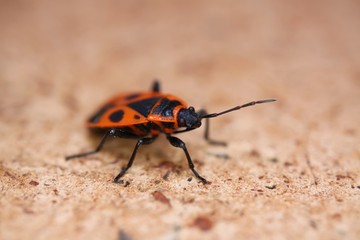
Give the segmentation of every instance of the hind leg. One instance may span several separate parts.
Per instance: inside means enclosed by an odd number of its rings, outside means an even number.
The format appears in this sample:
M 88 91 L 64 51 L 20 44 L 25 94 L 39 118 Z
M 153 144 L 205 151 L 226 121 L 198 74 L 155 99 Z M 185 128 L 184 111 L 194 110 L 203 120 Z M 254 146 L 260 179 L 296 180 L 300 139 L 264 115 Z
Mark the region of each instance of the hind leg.
M 146 145 L 151 143 L 155 140 L 157 136 L 152 136 L 154 137 L 148 137 L 140 138 L 135 146 L 135 147 L 131 156 L 126 166 L 126 167 L 123 168 L 119 174 L 115 177 L 114 182 L 119 183 L 120 183 L 121 180 L 120 179 L 127 171 L 132 165 L 134 161 L 136 155 L 139 147 L 142 145 Z
M 94 154 L 100 151 L 103 147 L 105 143 L 109 136 L 115 136 L 123 138 L 132 138 L 136 137 L 136 136 L 130 133 L 125 132 L 119 129 L 111 129 L 106 132 L 98 145 L 95 150 L 87 152 L 76 154 L 70 155 L 65 157 L 65 160 L 70 160 L 70 159 L 83 157 Z

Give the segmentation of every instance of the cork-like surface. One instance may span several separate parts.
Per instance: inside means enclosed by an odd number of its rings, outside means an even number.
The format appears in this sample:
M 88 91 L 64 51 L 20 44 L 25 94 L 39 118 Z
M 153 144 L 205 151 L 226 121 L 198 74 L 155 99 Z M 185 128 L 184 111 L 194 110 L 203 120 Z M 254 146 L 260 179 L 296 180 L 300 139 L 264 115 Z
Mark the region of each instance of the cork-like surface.
M 0 11 L 0 227 L 0 239 L 280 239 L 359 239 L 360 233 L 360 22 L 360 4 L 356 1 L 227 1 L 219 3 L 208 1 L 85 1 L 2 1 Z M 211 120 L 211 134 L 213 138 L 228 141 L 228 147 L 211 146 L 203 140 L 203 129 L 179 135 L 185 142 L 199 172 L 212 183 L 205 186 L 192 176 L 182 150 L 173 148 L 163 136 L 151 145 L 140 148 L 134 164 L 124 178 L 127 186 L 113 183 L 113 179 L 128 160 L 135 144 L 133 140 L 111 139 L 100 154 L 66 162 L 63 156 L 94 149 L 100 139 L 89 134 L 83 125 L 84 120 L 106 99 L 117 93 L 148 90 L 154 77 L 161 79 L 163 91 L 181 97 L 197 109 L 205 107 L 212 113 L 253 100 L 276 97 L 278 102 L 251 107 Z

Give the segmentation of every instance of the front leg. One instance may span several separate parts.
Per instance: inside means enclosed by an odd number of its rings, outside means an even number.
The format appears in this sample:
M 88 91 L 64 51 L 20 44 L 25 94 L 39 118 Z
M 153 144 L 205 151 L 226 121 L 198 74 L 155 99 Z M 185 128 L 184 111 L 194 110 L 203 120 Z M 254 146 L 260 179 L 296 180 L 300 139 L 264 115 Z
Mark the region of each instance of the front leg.
M 210 119 L 209 118 L 205 118 L 205 128 L 204 137 L 206 141 L 210 144 L 217 145 L 225 146 L 227 145 L 226 142 L 222 141 L 219 141 L 210 139 L 209 132 L 209 123 Z M 203 116 L 205 116 L 207 113 L 207 111 L 203 109 L 202 109 L 197 113 L 200 118 Z
M 167 138 L 171 145 L 172 145 L 175 147 L 177 147 L 182 148 L 186 156 L 188 163 L 189 167 L 197 178 L 201 180 L 203 184 L 207 184 L 209 183 L 206 179 L 199 175 L 199 174 L 195 169 L 193 162 L 187 150 L 186 146 L 184 142 L 178 138 L 168 135 Z

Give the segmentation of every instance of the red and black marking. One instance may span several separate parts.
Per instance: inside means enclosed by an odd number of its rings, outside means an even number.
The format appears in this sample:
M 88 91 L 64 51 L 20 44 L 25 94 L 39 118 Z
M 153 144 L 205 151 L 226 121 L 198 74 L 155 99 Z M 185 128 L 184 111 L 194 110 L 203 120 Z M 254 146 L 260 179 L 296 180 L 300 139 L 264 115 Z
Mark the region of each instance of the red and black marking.
M 226 113 L 257 104 L 276 101 L 272 99 L 250 102 L 240 106 L 235 107 L 219 113 L 208 114 L 203 110 L 196 112 L 193 107 L 188 107 L 184 101 L 173 95 L 160 93 L 160 84 L 156 81 L 153 85 L 151 92 L 137 93 L 127 94 L 114 97 L 108 101 L 94 114 L 90 117 L 86 123 L 87 127 L 93 130 L 106 132 L 96 149 L 93 151 L 67 156 L 65 160 L 85 156 L 99 152 L 109 136 L 113 136 L 123 138 L 130 138 L 139 139 L 127 164 L 114 179 L 115 182 L 120 183 L 120 179 L 132 165 L 138 150 L 141 145 L 146 145 L 152 143 L 160 133 L 164 133 L 172 146 L 180 148 L 184 151 L 189 167 L 196 177 L 204 183 L 209 183 L 206 179 L 199 175 L 195 168 L 192 160 L 183 141 L 178 138 L 170 135 L 191 131 L 201 126 L 202 119 L 205 119 L 205 138 L 209 143 L 225 145 L 224 143 L 211 140 L 209 137 L 209 118 L 216 117 Z
M 89 118 L 88 122 L 91 123 L 97 123 L 101 120 L 100 119 L 107 111 L 115 106 L 114 104 L 110 103 L 111 104 L 107 104 L 104 106 L 97 112 L 95 114 Z
M 145 99 L 140 101 L 129 103 L 128 106 L 129 107 L 140 113 L 142 116 L 147 117 L 150 113 L 154 105 L 158 102 L 160 98 L 159 97 L 155 97 L 153 98 Z
M 118 110 L 114 112 L 109 116 L 110 121 L 115 122 L 113 123 L 117 123 L 119 122 L 123 119 L 124 115 L 124 111 L 122 110 Z

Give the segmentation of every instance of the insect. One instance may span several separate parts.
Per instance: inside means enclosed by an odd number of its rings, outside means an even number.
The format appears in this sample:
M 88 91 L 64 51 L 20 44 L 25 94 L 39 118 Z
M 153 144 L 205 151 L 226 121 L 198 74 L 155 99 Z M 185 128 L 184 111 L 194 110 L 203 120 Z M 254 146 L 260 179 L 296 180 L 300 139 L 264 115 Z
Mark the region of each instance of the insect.
M 246 107 L 262 103 L 266 103 L 275 101 L 274 99 L 270 99 L 255 101 L 231 108 L 222 112 L 209 114 L 204 110 L 195 111 L 194 107 L 188 105 L 181 99 L 173 95 L 161 93 L 159 81 L 155 81 L 152 86 L 152 90 L 148 92 L 143 92 L 116 96 L 108 101 L 85 122 L 87 127 L 94 130 L 103 130 L 105 133 L 95 150 L 87 152 L 67 156 L 65 160 L 87 156 L 99 152 L 103 147 L 109 136 L 137 139 L 137 143 L 127 164 L 114 179 L 117 184 L 122 182 L 121 178 L 133 164 L 135 157 L 140 146 L 150 144 L 157 138 L 160 133 L 165 134 L 167 139 L 173 147 L 181 148 L 184 151 L 189 167 L 195 176 L 205 184 L 210 183 L 196 171 L 192 160 L 185 144 L 182 140 L 172 135 L 194 130 L 201 126 L 201 121 L 205 119 L 205 132 L 204 137 L 209 143 L 214 144 L 225 145 L 225 143 L 212 140 L 209 136 L 209 119 Z

